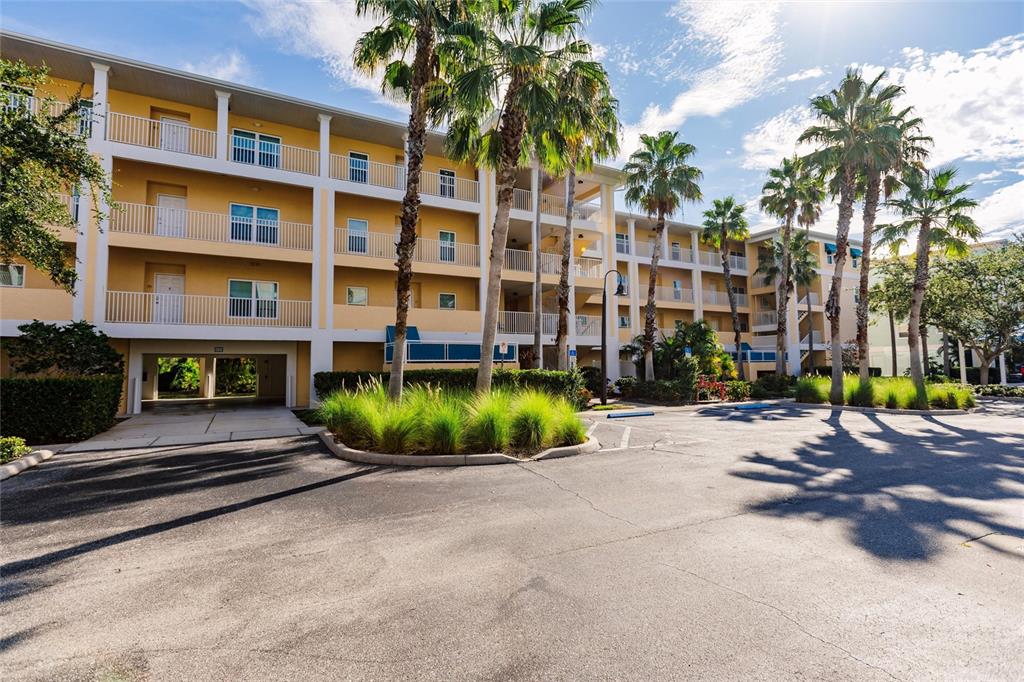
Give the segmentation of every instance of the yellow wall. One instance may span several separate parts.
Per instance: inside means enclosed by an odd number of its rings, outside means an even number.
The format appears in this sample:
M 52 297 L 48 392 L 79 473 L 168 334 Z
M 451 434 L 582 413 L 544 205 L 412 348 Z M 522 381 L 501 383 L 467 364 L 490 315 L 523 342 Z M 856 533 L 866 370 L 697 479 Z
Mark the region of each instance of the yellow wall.
M 471 279 L 422 274 L 416 274 L 413 279 L 413 307 L 430 309 L 438 307 L 438 293 L 456 293 L 456 310 L 479 310 L 477 281 Z M 395 306 L 395 276 L 393 272 L 363 268 L 335 268 L 335 304 L 347 304 L 347 286 L 363 286 L 368 288 L 368 306 Z M 343 327 L 354 326 L 342 324 Z
M 185 295 L 228 296 L 228 279 L 241 279 L 278 282 L 278 297 L 282 300 L 311 300 L 311 276 L 308 264 L 237 259 L 205 255 L 115 248 L 110 249 L 108 280 L 108 289 L 114 291 L 152 292 L 155 273 L 185 274 Z
M 231 202 L 280 209 L 281 220 L 310 224 L 312 220 L 312 190 L 288 185 L 236 177 L 204 173 L 178 168 L 117 159 L 113 167 L 114 199 L 120 202 L 156 205 L 158 193 L 186 197 L 188 209 L 229 215 Z
M 270 121 L 239 116 L 229 112 L 228 123 L 229 147 L 231 143 L 230 136 L 235 129 L 278 137 L 282 144 L 319 151 L 319 124 L 315 116 L 311 115 L 311 125 L 316 125 L 317 129 L 307 129 L 290 126 Z
M 349 218 L 365 220 L 369 221 L 369 231 L 394 234 L 400 225 L 401 203 L 375 199 L 347 194 L 337 193 L 335 204 L 335 227 L 342 228 L 347 227 Z M 420 223 L 417 230 L 419 237 L 438 240 L 440 230 L 455 232 L 457 243 L 477 244 L 477 218 L 475 214 L 424 206 L 420 210 Z
M 93 89 L 91 83 L 82 83 L 70 80 L 54 77 L 50 77 L 48 82 L 41 87 L 36 89 L 34 94 L 39 97 L 52 97 L 61 102 L 68 102 L 74 95 L 79 94 L 86 99 L 91 98 Z
M 210 109 L 197 107 L 168 100 L 155 98 L 117 90 L 112 88 L 108 91 L 109 107 L 110 112 L 119 113 L 158 120 L 162 114 L 176 116 L 188 120 L 190 127 L 216 131 L 217 108 Z M 210 96 L 211 104 L 215 104 L 215 96 L 211 90 Z M 111 85 L 116 84 L 116 77 L 111 77 Z
M 347 156 L 351 151 L 366 154 L 371 162 L 392 165 L 404 166 L 404 154 L 401 147 L 372 143 L 351 138 L 332 135 L 330 142 L 330 150 L 332 154 Z M 441 169 L 453 170 L 458 178 L 473 180 L 477 179 L 476 171 L 472 166 L 458 163 L 450 159 L 428 154 L 424 156 L 423 170 L 427 172 L 436 173 Z
M 338 371 L 355 371 L 378 370 L 383 369 L 384 359 L 384 348 L 383 343 L 343 342 L 336 342 L 333 346 L 333 370 Z

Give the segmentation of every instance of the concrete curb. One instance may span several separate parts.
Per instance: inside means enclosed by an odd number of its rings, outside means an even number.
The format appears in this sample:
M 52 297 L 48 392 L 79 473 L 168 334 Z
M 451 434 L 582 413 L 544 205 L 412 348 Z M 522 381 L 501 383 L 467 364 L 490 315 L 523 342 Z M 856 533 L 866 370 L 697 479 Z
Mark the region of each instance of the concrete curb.
M 1024 397 L 1004 396 L 985 396 L 974 394 L 977 401 L 1003 401 L 1024 403 Z
M 21 458 L 0 467 L 0 481 L 5 480 L 39 464 L 44 461 L 52 457 L 55 453 L 51 450 L 35 450 Z
M 922 410 L 865 407 L 855 406 L 841 406 L 828 404 L 808 403 L 795 402 L 793 406 L 800 407 L 868 413 L 919 415 L 923 416 L 928 415 L 936 416 L 951 415 L 960 415 L 969 414 L 978 408 L 963 409 L 944 409 Z
M 490 453 L 459 455 L 405 455 L 378 453 L 353 449 L 335 441 L 333 434 L 326 430 L 319 433 L 322 441 L 335 457 L 348 461 L 365 464 L 413 467 L 439 467 L 506 464 L 559 458 L 595 452 L 601 448 L 598 440 L 589 436 L 586 442 L 580 445 L 549 448 L 530 458 L 520 459 L 500 453 Z

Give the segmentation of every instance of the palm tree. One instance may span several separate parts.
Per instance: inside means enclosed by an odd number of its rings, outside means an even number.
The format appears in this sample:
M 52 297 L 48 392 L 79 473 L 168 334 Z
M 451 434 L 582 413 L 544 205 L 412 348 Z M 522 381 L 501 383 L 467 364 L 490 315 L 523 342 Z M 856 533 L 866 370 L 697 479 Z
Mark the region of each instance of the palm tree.
M 713 200 L 713 207 L 705 211 L 701 240 L 705 243 L 713 246 L 720 251 L 727 293 L 730 305 L 739 374 L 741 381 L 746 377 L 742 357 L 741 333 L 735 293 L 731 279 L 728 241 L 743 241 L 749 237 L 748 224 L 744 215 L 745 205 L 737 204 L 731 195 L 723 199 Z
M 618 101 L 613 97 L 603 68 L 599 71 L 601 79 L 591 78 L 591 69 L 581 73 L 571 68 L 558 79 L 556 110 L 558 114 L 550 130 L 544 131 L 541 142 L 544 155 L 544 165 L 556 173 L 565 175 L 565 224 L 561 248 L 561 269 L 557 292 L 558 306 L 558 322 L 556 336 L 558 370 L 568 369 L 568 315 L 570 294 L 569 273 L 572 262 L 573 225 L 577 170 L 590 170 L 595 161 L 618 153 Z
M 922 408 L 928 407 L 920 349 L 922 311 L 929 275 L 929 258 L 932 250 L 954 254 L 967 253 L 968 239 L 975 240 L 981 237 L 981 230 L 968 214 L 979 202 L 964 196 L 971 186 L 969 183 L 954 185 L 957 169 L 949 167 L 930 174 L 911 169 L 904 175 L 903 182 L 906 188 L 904 197 L 887 201 L 886 205 L 898 211 L 903 218 L 901 222 L 879 226 L 881 233 L 880 245 L 888 245 L 894 254 L 907 244 L 911 235 L 916 233 L 915 266 L 908 326 L 911 377 L 916 386 L 918 403 Z
M 792 231 L 794 220 L 804 220 L 809 214 L 820 213 L 819 205 L 825 195 L 821 178 L 812 173 L 802 158 L 795 157 L 783 159 L 782 166 L 769 170 L 769 180 L 763 185 L 760 206 L 767 213 L 783 220 L 782 239 L 777 242 L 781 249 L 778 273 L 783 275 L 776 283 L 777 324 L 776 337 L 776 375 L 786 374 L 785 350 L 786 346 L 789 296 L 793 289 L 792 268 L 787 264 L 790 259 L 789 246 L 792 240 Z
M 536 122 L 554 116 L 556 75 L 570 68 L 591 72 L 591 77 L 598 79 L 604 70 L 591 60 L 591 45 L 576 38 L 584 20 L 594 6 L 594 0 L 552 0 L 535 6 L 530 0 L 508 0 L 478 5 L 474 14 L 474 23 L 451 31 L 455 36 L 445 49 L 459 69 L 446 92 L 436 94 L 454 112 L 445 144 L 452 158 L 495 169 L 497 204 L 491 239 L 480 361 L 476 385 L 477 392 L 488 391 L 491 383 L 501 281 L 517 169 L 527 164 L 531 145 L 528 132 L 536 128 Z
M 810 343 L 809 359 L 811 371 L 813 371 L 813 329 L 812 306 L 810 298 L 810 288 L 816 276 L 817 261 L 812 251 L 809 235 L 807 231 L 791 233 L 788 245 L 783 243 L 785 237 L 773 242 L 770 251 L 759 253 L 759 263 L 755 274 L 763 274 L 766 287 L 784 277 L 795 285 L 797 292 L 801 286 L 808 292 L 807 305 L 808 319 L 811 324 L 809 333 Z M 785 353 L 785 346 L 777 344 L 777 365 L 779 356 Z
M 839 211 L 836 240 L 836 251 L 831 286 L 826 305 L 826 311 L 830 324 L 832 356 L 832 383 L 830 393 L 830 401 L 839 405 L 843 399 L 843 367 L 840 349 L 842 344 L 840 323 L 842 280 L 848 250 L 849 232 L 857 186 L 858 175 L 865 166 L 865 155 L 869 147 L 865 141 L 878 115 L 878 111 L 900 93 L 900 87 L 891 85 L 876 91 L 878 84 L 884 73 L 869 83 L 864 80 L 859 70 L 850 69 L 838 87 L 828 94 L 812 98 L 811 103 L 819 123 L 808 128 L 798 137 L 798 142 L 814 142 L 819 147 L 805 158 L 810 165 L 832 176 L 831 189 L 839 198 Z
M 400 95 L 410 102 L 406 151 L 406 186 L 402 204 L 401 229 L 397 248 L 396 317 L 393 356 L 388 392 L 393 401 L 401 397 L 406 355 L 406 341 L 412 277 L 411 258 L 415 245 L 420 203 L 420 189 L 427 121 L 430 111 L 429 93 L 435 82 L 441 76 L 442 64 L 437 52 L 438 39 L 460 18 L 464 9 L 462 0 L 357 0 L 356 11 L 358 16 L 370 15 L 382 22 L 360 37 L 355 47 L 353 60 L 357 68 L 372 73 L 383 67 L 383 91 Z
M 698 183 L 703 177 L 701 170 L 687 163 L 697 150 L 693 145 L 679 140 L 676 132 L 664 131 L 655 136 L 644 134 L 640 136 L 641 148 L 635 151 L 623 168 L 625 176 L 625 201 L 629 206 L 642 208 L 649 218 L 656 216 L 656 239 L 652 250 L 645 316 L 644 345 L 645 379 L 649 381 L 654 379 L 653 350 L 655 339 L 655 319 L 656 315 L 655 296 L 658 264 L 666 218 L 680 208 L 685 201 L 696 202 L 703 198 Z
M 928 154 L 927 146 L 932 138 L 919 134 L 923 123 L 919 117 L 910 117 L 912 106 L 893 114 L 891 102 L 885 102 L 877 110 L 865 140 L 861 173 L 864 192 L 862 252 L 859 277 L 859 299 L 857 307 L 857 336 L 859 376 L 861 382 L 869 380 L 869 357 L 868 336 L 871 256 L 873 232 L 880 195 L 888 200 L 898 187 L 900 174 L 905 167 L 920 167 Z M 897 88 L 901 95 L 903 88 Z

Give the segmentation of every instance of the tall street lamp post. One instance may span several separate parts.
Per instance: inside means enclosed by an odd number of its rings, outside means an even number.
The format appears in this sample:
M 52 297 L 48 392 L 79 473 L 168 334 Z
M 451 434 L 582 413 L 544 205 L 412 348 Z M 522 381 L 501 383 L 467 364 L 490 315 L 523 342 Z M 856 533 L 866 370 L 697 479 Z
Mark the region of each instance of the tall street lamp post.
M 617 286 L 615 293 L 616 297 L 624 293 L 624 289 L 621 275 L 615 270 L 609 270 L 603 275 L 602 300 L 602 314 L 601 359 L 601 405 L 607 405 L 607 326 L 607 279 L 610 274 L 616 274 Z

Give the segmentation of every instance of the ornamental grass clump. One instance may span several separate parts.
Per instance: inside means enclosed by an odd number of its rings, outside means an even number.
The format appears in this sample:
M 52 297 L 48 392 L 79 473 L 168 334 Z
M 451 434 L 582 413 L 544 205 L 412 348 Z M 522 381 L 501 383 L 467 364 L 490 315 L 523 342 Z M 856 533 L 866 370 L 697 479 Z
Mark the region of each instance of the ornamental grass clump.
M 816 377 L 808 376 L 799 378 L 794 389 L 794 398 L 796 402 L 820 404 L 828 402 L 828 379 L 821 377 Z
M 438 391 L 436 399 L 427 405 L 422 417 L 423 421 L 421 435 L 424 451 L 431 454 L 444 455 L 457 454 L 464 446 L 467 419 L 466 406 L 469 399 L 468 392 L 461 391 L 445 393 Z
M 493 390 L 489 393 L 476 395 L 469 404 L 468 409 L 469 416 L 466 434 L 467 443 L 478 452 L 501 452 L 509 447 L 510 438 L 511 406 L 512 400 L 510 394 L 503 390 Z
M 554 409 L 552 429 L 552 440 L 554 445 L 576 445 L 585 442 L 587 438 L 586 431 L 582 421 L 576 415 L 575 406 L 564 398 L 558 398 L 554 404 Z
M 551 441 L 554 420 L 553 401 L 550 395 L 534 390 L 526 390 L 517 395 L 512 405 L 512 414 L 510 422 L 510 445 L 515 449 L 521 451 L 538 451 Z
M 856 382 L 850 382 L 854 385 L 847 391 L 846 404 L 864 407 L 872 407 L 876 405 L 876 398 L 873 383 L 870 378 L 866 381 L 860 381 L 858 376 Z

